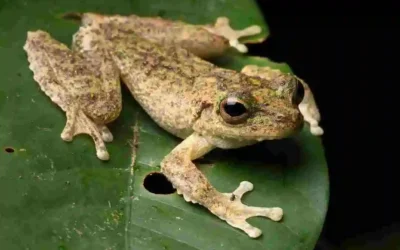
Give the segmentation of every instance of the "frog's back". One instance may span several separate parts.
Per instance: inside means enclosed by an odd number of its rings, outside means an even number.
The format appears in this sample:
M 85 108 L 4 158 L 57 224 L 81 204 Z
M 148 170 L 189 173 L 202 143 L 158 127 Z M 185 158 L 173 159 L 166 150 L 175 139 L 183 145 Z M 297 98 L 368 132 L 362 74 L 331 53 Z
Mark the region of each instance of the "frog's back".
M 122 80 L 126 85 L 134 97 L 149 115 L 162 127 L 173 134 L 182 138 L 188 136 L 192 131 L 192 125 L 198 117 L 198 106 L 193 99 L 201 90 L 196 85 L 196 80 L 201 76 L 206 75 L 214 69 L 214 65 L 199 58 L 184 49 L 172 46 L 163 46 L 149 41 L 132 33 L 107 34 L 114 60 L 120 70 Z M 115 29 L 110 29 L 110 31 L 115 31 Z

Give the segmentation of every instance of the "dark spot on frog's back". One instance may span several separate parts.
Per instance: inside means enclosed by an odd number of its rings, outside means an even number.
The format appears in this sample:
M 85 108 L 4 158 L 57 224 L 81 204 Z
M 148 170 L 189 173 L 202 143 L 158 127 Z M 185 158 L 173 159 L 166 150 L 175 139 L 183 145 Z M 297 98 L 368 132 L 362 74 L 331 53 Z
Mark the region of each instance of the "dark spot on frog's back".
M 97 35 L 100 35 L 101 34 L 100 30 L 96 29 L 93 29 L 92 32 Z
M 92 40 L 90 42 L 90 47 L 92 48 L 96 46 L 97 42 L 98 41 Z
M 256 126 L 252 126 L 249 128 L 253 131 L 257 131 L 257 127 Z
M 275 121 L 281 123 L 290 122 L 290 120 L 288 116 L 282 115 L 279 115 L 275 116 Z

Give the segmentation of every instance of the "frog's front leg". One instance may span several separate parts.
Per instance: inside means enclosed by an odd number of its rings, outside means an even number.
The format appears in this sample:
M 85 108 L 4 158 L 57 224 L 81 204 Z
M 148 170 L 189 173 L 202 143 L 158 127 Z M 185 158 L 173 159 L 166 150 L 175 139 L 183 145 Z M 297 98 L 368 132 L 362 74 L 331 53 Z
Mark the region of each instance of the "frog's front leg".
M 229 41 L 230 46 L 236 48 L 239 52 L 243 53 L 247 53 L 248 49 L 245 45 L 239 42 L 239 39 L 242 37 L 250 36 L 258 34 L 261 32 L 261 27 L 257 25 L 253 25 L 245 28 L 241 30 L 234 30 L 230 25 L 230 20 L 226 17 L 218 17 L 214 25 L 215 26 L 208 25 L 204 26 L 205 29 L 214 34 L 221 36 L 225 38 Z
M 261 230 L 249 224 L 246 220 L 251 217 L 257 216 L 261 216 L 269 218 L 275 221 L 279 221 L 282 217 L 283 213 L 281 208 L 275 207 L 271 208 L 261 207 L 255 207 L 244 205 L 241 201 L 242 196 L 253 189 L 252 183 L 245 181 L 241 182 L 238 188 L 231 193 L 220 193 L 211 185 L 204 174 L 198 170 L 192 161 L 202 156 L 210 151 L 215 147 L 204 138 L 195 133 L 188 137 L 165 157 L 161 164 L 161 170 L 172 183 L 177 190 L 178 194 L 182 194 L 185 200 L 189 202 L 198 203 L 206 208 L 221 219 L 226 221 L 229 225 L 242 230 L 247 233 L 250 237 L 255 238 L 261 235 Z
M 46 32 L 40 30 L 28 32 L 27 38 L 24 48 L 27 54 L 29 63 L 29 67 L 33 72 L 33 78 L 39 85 L 43 92 L 66 113 L 66 124 L 61 134 L 61 138 L 65 141 L 72 141 L 73 137 L 79 134 L 87 134 L 91 136 L 95 145 L 97 157 L 102 160 L 109 160 L 109 155 L 104 142 L 108 142 L 112 141 L 113 137 L 111 133 L 107 128 L 105 124 L 115 119 L 118 115 L 120 109 L 118 76 L 112 69 L 108 69 L 106 64 L 101 64 L 102 60 L 95 60 L 101 63 L 96 63 L 89 58 L 82 57 L 82 54 L 72 51 L 65 45 L 54 39 Z M 106 88 L 108 80 L 116 89 L 113 93 Z M 110 97 L 114 96 L 119 101 L 113 101 Z M 96 57 L 95 51 L 89 51 Z
M 314 135 L 318 136 L 323 135 L 324 131 L 319 125 L 320 119 L 321 119 L 319 110 L 310 87 L 303 80 L 298 77 L 293 75 L 293 77 L 297 79 L 302 85 L 304 92 L 304 96 L 302 100 L 299 104 L 298 107 L 305 121 L 309 123 L 310 127 L 310 132 Z M 242 69 L 241 73 L 251 76 L 257 76 L 268 80 L 272 80 L 283 75 L 284 73 L 277 69 L 273 69 L 267 66 L 263 67 L 258 66 L 254 65 L 247 65 Z

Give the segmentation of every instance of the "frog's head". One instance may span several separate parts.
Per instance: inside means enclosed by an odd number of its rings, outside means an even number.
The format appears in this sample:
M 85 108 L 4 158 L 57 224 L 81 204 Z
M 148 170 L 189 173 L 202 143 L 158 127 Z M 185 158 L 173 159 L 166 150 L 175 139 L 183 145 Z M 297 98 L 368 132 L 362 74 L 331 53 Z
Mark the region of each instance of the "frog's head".
M 216 76 L 216 94 L 212 105 L 207 109 L 203 110 L 202 115 L 194 127 L 195 131 L 208 136 L 238 140 L 255 140 L 259 141 L 285 138 L 297 132 L 302 128 L 303 118 L 298 108 L 304 94 L 304 90 L 301 83 L 292 75 L 283 74 L 270 80 L 234 73 L 230 71 L 225 71 Z

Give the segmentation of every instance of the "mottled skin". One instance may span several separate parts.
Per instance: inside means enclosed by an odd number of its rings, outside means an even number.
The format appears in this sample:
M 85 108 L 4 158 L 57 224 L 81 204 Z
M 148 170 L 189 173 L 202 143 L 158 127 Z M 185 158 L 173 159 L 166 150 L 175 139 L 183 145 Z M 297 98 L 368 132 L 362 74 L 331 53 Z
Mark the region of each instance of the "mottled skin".
M 90 135 L 95 143 L 98 159 L 108 160 L 109 156 L 104 143 L 112 141 L 113 136 L 104 124 L 114 121 L 119 116 L 122 106 L 120 81 L 118 70 L 112 62 L 109 52 L 100 44 L 104 44 L 104 38 L 98 26 L 94 25 L 80 28 L 75 37 L 72 51 L 65 45 L 57 41 L 44 31 L 28 32 L 26 44 L 24 46 L 28 56 L 28 60 L 35 79 L 43 91 L 66 113 L 67 121 L 60 138 L 70 142 L 75 135 L 84 133 Z
M 242 37 L 258 34 L 261 30 L 260 26 L 254 25 L 241 30 L 233 30 L 230 26 L 228 17 L 218 17 L 214 25 L 209 24 L 205 25 L 196 25 L 174 20 L 163 19 L 159 17 L 140 17 L 136 15 L 123 16 L 119 15 L 115 15 L 107 16 L 94 13 L 66 13 L 63 18 L 70 19 L 78 19 L 83 26 L 89 24 L 94 21 L 104 23 L 113 23 L 118 26 L 120 30 L 132 32 L 152 42 L 160 43 L 164 45 L 174 45 L 183 48 L 204 59 L 215 57 L 222 55 L 232 46 L 241 52 L 247 52 L 247 47 L 238 41 Z
M 240 72 L 252 76 L 257 76 L 269 80 L 273 83 L 278 90 L 287 91 L 287 87 L 284 85 L 288 78 L 296 78 L 302 86 L 304 90 L 304 95 L 298 107 L 303 116 L 305 121 L 310 124 L 310 132 L 314 135 L 318 136 L 323 135 L 324 131 L 319 125 L 320 119 L 320 115 L 318 107 L 316 104 L 313 94 L 308 84 L 298 77 L 294 75 L 290 74 L 285 74 L 280 71 L 281 70 L 269 68 L 268 66 L 262 67 L 255 65 L 246 65 Z
M 161 170 L 172 183 L 177 190 L 188 201 L 201 204 L 214 214 L 232 226 L 241 229 L 251 237 L 261 236 L 261 231 L 246 222 L 247 217 L 264 216 L 276 221 L 282 218 L 282 208 L 266 208 L 252 207 L 242 204 L 240 199 L 243 194 L 253 189 L 251 182 L 243 181 L 233 193 L 226 194 L 218 192 L 192 162 L 217 147 L 226 149 L 246 146 L 265 140 L 280 139 L 296 133 L 302 126 L 304 120 L 299 108 L 298 88 L 303 85 L 296 77 L 282 74 L 269 78 L 266 73 L 261 77 L 253 75 L 255 71 L 247 69 L 242 73 L 218 67 L 198 57 L 205 51 L 199 53 L 196 46 L 179 47 L 181 33 L 176 37 L 170 35 L 155 37 L 148 39 L 139 32 L 135 32 L 136 26 L 131 24 L 133 17 L 107 17 L 91 14 L 83 15 L 83 25 L 74 37 L 73 53 L 42 31 L 29 32 L 27 42 L 25 47 L 35 79 L 49 96 L 68 113 L 78 110 L 75 120 L 80 121 L 79 125 L 89 124 L 96 128 L 116 118 L 120 110 L 121 100 L 118 78 L 128 87 L 133 96 L 143 108 L 162 128 L 184 140 L 161 161 Z M 228 105 L 239 104 L 244 108 L 239 115 L 230 113 Z M 92 79 L 83 87 L 77 87 L 85 77 Z M 77 58 L 74 62 L 64 60 L 72 53 Z M 87 64 L 86 70 L 76 71 L 82 64 Z M 94 97 L 96 101 L 89 101 L 88 97 Z M 190 48 L 195 48 L 193 53 Z

